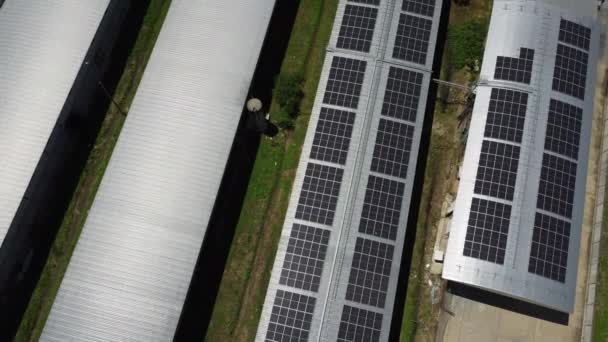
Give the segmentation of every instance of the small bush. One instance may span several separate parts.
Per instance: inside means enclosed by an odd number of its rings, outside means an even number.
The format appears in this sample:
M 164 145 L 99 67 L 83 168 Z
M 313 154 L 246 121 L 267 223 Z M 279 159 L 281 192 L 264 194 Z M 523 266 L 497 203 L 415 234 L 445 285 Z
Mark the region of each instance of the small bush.
M 273 92 L 273 96 L 283 111 L 287 113 L 289 117 L 295 118 L 298 114 L 299 106 L 303 96 L 302 86 L 304 78 L 301 73 L 285 73 L 278 76 L 276 80 Z
M 487 31 L 487 22 L 479 20 L 473 20 L 460 24 L 454 24 L 449 26 L 448 37 L 449 61 L 455 69 L 461 69 L 466 67 L 473 71 L 476 65 L 480 65 L 483 57 L 484 47 Z

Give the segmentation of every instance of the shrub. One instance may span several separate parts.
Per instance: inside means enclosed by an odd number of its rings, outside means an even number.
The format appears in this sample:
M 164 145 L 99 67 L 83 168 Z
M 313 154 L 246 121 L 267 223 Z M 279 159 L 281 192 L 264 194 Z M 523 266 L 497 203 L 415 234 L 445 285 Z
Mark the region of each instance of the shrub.
M 465 67 L 474 70 L 476 65 L 480 65 L 483 56 L 485 40 L 487 33 L 487 22 L 479 20 L 472 20 L 461 24 L 454 24 L 449 26 L 448 31 L 448 39 L 449 61 L 455 69 L 461 69 Z
M 299 105 L 303 97 L 302 86 L 304 78 L 301 73 L 282 73 L 276 79 L 273 92 L 273 96 L 283 111 L 287 113 L 290 117 L 295 118 L 298 114 Z

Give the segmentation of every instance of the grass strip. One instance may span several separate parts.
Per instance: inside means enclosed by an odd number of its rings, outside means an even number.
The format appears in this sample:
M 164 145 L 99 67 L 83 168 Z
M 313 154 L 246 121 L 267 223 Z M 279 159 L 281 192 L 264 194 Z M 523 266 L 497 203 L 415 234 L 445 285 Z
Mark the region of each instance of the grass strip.
M 295 119 L 295 130 L 283 131 L 274 139 L 264 138 L 259 148 L 248 188 L 223 277 L 206 338 L 207 341 L 250 341 L 254 339 L 286 211 L 293 181 L 313 104 L 337 5 L 338 0 L 301 0 L 280 74 L 303 74 L 303 97 L 299 107 L 300 115 Z M 270 108 L 271 118 L 278 123 L 288 115 L 273 101 Z
M 115 106 L 111 104 L 103 122 L 94 147 L 88 159 L 61 226 L 51 249 L 48 259 L 25 313 L 14 341 L 38 341 L 72 254 L 102 178 L 126 117 L 120 113 Z M 130 53 L 121 78 L 114 93 L 114 99 L 122 109 L 128 109 L 131 104 L 172 0 L 151 0 L 140 31 L 136 41 Z

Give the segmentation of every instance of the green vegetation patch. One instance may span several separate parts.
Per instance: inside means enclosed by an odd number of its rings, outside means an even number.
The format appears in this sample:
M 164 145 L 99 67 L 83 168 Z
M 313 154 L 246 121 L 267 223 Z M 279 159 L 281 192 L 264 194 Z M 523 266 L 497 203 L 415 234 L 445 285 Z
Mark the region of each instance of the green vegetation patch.
M 126 117 L 112 104 L 108 110 L 92 151 L 88 159 L 61 226 L 59 230 L 40 278 L 25 313 L 14 341 L 24 341 L 33 342 L 38 340 L 43 328 L 86 219 L 88 211 L 91 206 Z M 151 0 L 138 37 L 130 53 L 114 95 L 115 100 L 122 109 L 129 109 L 151 53 L 169 8 L 171 0 Z
M 448 30 L 448 44 L 449 62 L 454 69 L 460 69 L 467 68 L 472 71 L 478 70 L 481 64 L 484 50 L 488 27 L 488 22 L 484 20 L 476 19 L 456 24 L 450 24 Z
M 600 244 L 600 253 L 597 280 L 595 309 L 593 327 L 593 336 L 592 340 L 595 342 L 603 342 L 608 341 L 608 232 L 608 202 L 604 201 L 602 229 Z M 607 184 L 606 190 L 608 193 L 608 181 Z

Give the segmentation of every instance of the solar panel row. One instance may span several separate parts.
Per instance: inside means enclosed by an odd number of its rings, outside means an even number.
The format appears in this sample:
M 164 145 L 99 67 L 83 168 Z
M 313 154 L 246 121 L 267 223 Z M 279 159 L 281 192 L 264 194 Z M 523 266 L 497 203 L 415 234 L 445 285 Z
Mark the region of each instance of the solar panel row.
M 577 164 L 581 136 L 583 108 L 551 98 L 549 106 L 544 150 L 575 160 L 575 162 L 549 153 L 544 153 L 542 163 L 537 200 L 537 208 L 553 213 L 568 219 L 572 218 L 576 180 Z M 561 219 L 537 212 L 535 218 L 528 269 L 529 272 L 549 279 L 564 283 L 566 276 L 571 223 L 567 220 Z M 559 41 L 568 45 L 558 43 L 552 89 L 559 92 L 584 100 L 588 58 L 587 52 L 590 47 L 591 29 L 561 18 L 559 32 Z
M 368 180 L 361 217 L 359 228 L 359 232 L 370 235 L 386 239 L 395 240 L 397 233 L 401 208 L 403 200 L 405 184 L 403 183 L 371 175 Z

